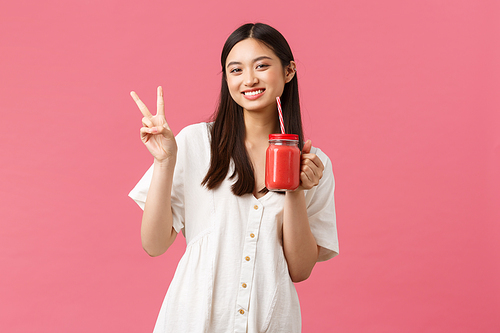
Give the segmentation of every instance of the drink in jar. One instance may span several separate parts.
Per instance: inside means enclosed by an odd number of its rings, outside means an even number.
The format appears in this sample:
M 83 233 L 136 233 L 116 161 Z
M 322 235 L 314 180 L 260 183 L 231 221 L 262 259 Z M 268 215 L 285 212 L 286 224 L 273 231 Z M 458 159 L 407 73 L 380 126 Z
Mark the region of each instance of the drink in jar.
M 298 147 L 298 135 L 292 134 L 269 134 L 269 146 L 266 152 L 265 184 L 268 190 L 273 191 L 277 191 L 294 190 L 298 188 L 300 184 L 300 151 Z

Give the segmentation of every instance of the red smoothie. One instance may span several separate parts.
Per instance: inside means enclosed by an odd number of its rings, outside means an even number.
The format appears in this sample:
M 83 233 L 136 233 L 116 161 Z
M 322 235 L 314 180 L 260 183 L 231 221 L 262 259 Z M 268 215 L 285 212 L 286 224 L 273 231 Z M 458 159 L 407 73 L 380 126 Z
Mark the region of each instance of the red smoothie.
M 265 183 L 268 190 L 273 191 L 293 190 L 297 189 L 300 184 L 300 151 L 298 147 L 298 135 L 286 134 L 271 134 L 269 137 L 270 144 L 266 153 L 266 164 Z

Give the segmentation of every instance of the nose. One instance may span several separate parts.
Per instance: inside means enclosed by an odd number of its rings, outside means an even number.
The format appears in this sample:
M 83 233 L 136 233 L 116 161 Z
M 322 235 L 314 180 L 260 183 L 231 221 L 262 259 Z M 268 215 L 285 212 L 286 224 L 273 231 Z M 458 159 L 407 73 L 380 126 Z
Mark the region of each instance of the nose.
M 244 84 L 247 86 L 252 86 L 258 83 L 258 79 L 253 71 L 246 71 L 244 80 Z

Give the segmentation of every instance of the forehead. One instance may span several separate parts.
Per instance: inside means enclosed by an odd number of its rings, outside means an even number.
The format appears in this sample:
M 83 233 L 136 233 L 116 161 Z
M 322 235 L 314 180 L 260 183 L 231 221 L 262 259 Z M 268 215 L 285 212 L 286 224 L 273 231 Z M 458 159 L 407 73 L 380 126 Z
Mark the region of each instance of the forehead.
M 226 64 L 232 61 L 243 62 L 250 62 L 257 58 L 261 56 L 265 56 L 269 57 L 273 59 L 277 59 L 277 57 L 273 51 L 263 43 L 253 38 L 249 38 L 244 40 L 237 43 L 231 50 L 226 60 Z

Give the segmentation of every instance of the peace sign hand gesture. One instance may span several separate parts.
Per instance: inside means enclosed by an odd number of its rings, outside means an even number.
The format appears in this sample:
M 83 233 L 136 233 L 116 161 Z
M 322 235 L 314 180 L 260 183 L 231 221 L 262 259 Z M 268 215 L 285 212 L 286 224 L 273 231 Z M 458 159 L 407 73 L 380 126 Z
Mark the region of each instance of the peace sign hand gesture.
M 157 90 L 157 113 L 154 117 L 149 111 L 145 104 L 140 100 L 137 94 L 133 91 L 130 93 L 144 117 L 142 120 L 143 127 L 140 129 L 141 139 L 157 162 L 173 162 L 175 163 L 177 151 L 177 145 L 173 134 L 167 123 L 165 116 L 163 93 L 162 87 L 160 85 Z

